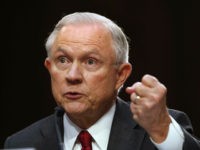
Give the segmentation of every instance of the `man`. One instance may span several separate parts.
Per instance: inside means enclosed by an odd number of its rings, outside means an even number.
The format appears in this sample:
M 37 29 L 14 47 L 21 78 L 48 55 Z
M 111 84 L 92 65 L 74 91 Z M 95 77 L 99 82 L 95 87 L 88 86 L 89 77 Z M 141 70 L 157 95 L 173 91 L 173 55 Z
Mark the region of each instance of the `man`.
M 189 120 L 185 114 L 181 112 L 167 109 L 166 102 L 166 87 L 154 77 L 150 75 L 145 75 L 140 82 L 138 82 L 127 88 L 126 91 L 130 96 L 131 103 L 129 104 L 123 101 L 117 96 L 120 89 L 131 73 L 132 68 L 130 63 L 128 63 L 128 56 L 129 46 L 125 35 L 120 28 L 113 22 L 107 18 L 93 13 L 83 12 L 85 13 L 73 13 L 62 18 L 58 23 L 46 42 L 46 47 L 48 56 L 44 63 L 50 74 L 53 94 L 58 106 L 54 114 L 37 122 L 8 138 L 5 143 L 5 148 L 17 148 L 32 147 L 38 150 L 55 150 L 59 149 L 70 150 L 79 150 L 84 147 L 82 137 L 79 133 L 83 133 L 93 142 L 89 144 L 90 149 L 97 150 L 153 150 L 157 149 L 164 150 L 179 150 L 183 149 L 190 150 L 200 150 L 200 142 L 192 136 L 192 127 Z

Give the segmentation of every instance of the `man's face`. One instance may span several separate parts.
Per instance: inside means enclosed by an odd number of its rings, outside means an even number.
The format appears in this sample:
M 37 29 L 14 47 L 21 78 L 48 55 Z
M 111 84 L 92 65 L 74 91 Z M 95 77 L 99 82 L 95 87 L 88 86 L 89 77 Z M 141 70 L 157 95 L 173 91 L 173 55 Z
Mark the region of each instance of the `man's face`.
M 103 26 L 95 24 L 89 25 L 69 25 L 62 28 L 57 37 L 52 47 L 50 56 L 45 60 L 45 65 L 48 69 L 50 73 L 51 77 L 52 88 L 53 94 L 57 103 L 62 106 L 67 114 L 72 117 L 86 117 L 97 118 L 104 114 L 112 105 L 116 98 L 118 88 L 123 84 L 120 80 L 120 74 L 118 69 L 115 64 L 116 60 L 116 56 L 112 46 L 112 39 L 110 34 Z

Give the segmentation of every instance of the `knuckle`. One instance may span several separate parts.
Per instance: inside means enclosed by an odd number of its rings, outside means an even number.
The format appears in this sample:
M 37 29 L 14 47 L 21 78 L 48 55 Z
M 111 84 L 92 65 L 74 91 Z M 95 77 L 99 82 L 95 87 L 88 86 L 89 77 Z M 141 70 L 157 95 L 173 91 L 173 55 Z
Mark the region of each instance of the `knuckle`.
M 149 102 L 143 103 L 143 108 L 146 110 L 151 110 L 153 106 L 153 103 L 148 101 Z
M 144 82 L 150 78 L 150 75 L 148 74 L 144 75 L 142 78 L 142 82 Z
M 142 87 L 141 85 L 143 84 L 140 82 L 136 82 L 134 86 L 135 87 L 135 91 L 140 91 Z
M 163 93 L 167 93 L 167 90 L 166 85 L 165 87 L 162 83 L 161 86 L 161 91 L 162 89 Z
M 167 88 L 162 84 L 160 84 L 157 88 L 159 94 L 160 92 L 161 97 L 162 96 L 167 94 Z
M 142 81 L 150 80 L 157 81 L 157 78 L 149 74 L 145 74 L 142 78 Z
M 141 86 L 141 82 L 136 82 L 135 84 L 135 88 L 137 88 Z

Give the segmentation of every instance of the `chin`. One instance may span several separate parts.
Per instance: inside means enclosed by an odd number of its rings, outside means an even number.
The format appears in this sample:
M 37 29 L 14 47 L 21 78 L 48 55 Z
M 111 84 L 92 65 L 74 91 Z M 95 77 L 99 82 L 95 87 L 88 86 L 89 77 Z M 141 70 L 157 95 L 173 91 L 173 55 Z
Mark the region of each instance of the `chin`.
M 67 114 L 72 114 L 77 115 L 84 114 L 82 113 L 87 112 L 88 108 L 85 104 L 79 103 L 69 103 L 62 105 L 62 106 Z

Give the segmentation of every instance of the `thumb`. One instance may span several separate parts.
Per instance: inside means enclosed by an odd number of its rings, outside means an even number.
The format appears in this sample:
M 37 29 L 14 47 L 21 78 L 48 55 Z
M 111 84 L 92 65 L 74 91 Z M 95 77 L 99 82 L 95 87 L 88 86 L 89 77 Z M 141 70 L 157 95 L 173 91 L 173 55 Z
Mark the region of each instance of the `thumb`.
M 134 87 L 132 85 L 131 87 L 127 87 L 126 89 L 126 93 L 131 94 L 135 92 Z

